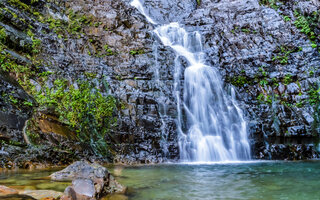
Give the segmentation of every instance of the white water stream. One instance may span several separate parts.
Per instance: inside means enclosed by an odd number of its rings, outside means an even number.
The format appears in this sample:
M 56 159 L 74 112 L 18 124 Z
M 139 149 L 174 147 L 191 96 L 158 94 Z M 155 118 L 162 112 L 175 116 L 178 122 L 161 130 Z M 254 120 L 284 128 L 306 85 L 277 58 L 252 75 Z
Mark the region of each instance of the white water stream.
M 214 68 L 205 64 L 201 40 L 201 36 L 197 31 L 189 33 L 177 23 L 169 23 L 171 24 L 158 25 L 154 31 L 165 46 L 170 46 L 177 54 L 175 70 L 175 96 L 177 101 L 179 145 L 181 161 L 188 162 L 205 162 L 250 160 L 250 147 L 248 139 L 247 126 L 243 116 L 242 110 L 239 108 L 235 99 L 235 92 L 232 87 L 228 96 L 223 89 L 223 84 L 219 75 Z M 183 100 L 181 100 L 180 89 L 180 74 L 183 69 L 179 61 L 178 57 L 184 57 L 188 62 L 188 66 L 184 72 Z M 147 16 L 141 3 L 139 0 L 133 0 L 131 5 L 136 7 L 146 18 L 149 22 L 156 25 L 157 23 Z

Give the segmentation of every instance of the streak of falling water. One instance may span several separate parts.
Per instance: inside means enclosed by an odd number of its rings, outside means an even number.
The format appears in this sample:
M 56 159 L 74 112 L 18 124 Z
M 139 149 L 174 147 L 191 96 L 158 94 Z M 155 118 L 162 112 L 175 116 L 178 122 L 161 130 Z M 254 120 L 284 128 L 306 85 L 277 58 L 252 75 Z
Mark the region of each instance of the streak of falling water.
M 143 6 L 139 0 L 134 0 L 129 4 L 132 6 L 137 8 L 140 13 L 146 17 L 147 21 L 148 21 L 153 24 L 158 24 L 152 20 L 146 13 Z
M 163 155 L 165 159 L 169 154 L 168 145 L 167 140 L 168 142 L 168 133 L 166 130 L 167 125 L 165 119 L 167 115 L 167 106 L 166 101 L 167 99 L 163 90 L 167 89 L 165 84 L 160 78 L 160 67 L 158 63 L 158 47 L 159 45 L 157 41 L 153 44 L 154 64 L 154 76 L 156 87 L 158 91 L 155 91 L 155 93 L 158 93 L 158 105 L 159 113 L 161 121 L 161 128 L 160 126 L 161 132 L 161 138 L 160 145 L 163 152 Z
M 203 162 L 220 161 L 227 161 L 246 160 L 250 159 L 250 148 L 247 131 L 247 125 L 244 119 L 242 111 L 237 104 L 235 97 L 235 91 L 231 87 L 231 95 L 227 95 L 223 89 L 223 84 L 219 75 L 214 68 L 205 64 L 204 57 L 205 55 L 202 50 L 201 35 L 197 32 L 189 33 L 177 23 L 171 23 L 164 25 L 158 26 L 154 31 L 165 46 L 168 46 L 175 50 L 177 56 L 175 62 L 175 77 L 174 90 L 177 103 L 179 144 L 181 161 Z M 183 101 L 180 97 L 180 77 L 182 69 L 181 65 L 179 61 L 179 57 L 184 57 L 188 62 L 188 66 L 184 72 Z M 144 11 L 142 12 L 152 24 L 152 19 L 145 15 Z M 185 117 L 183 118 L 181 107 L 183 108 Z M 138 11 L 142 8 L 137 7 Z

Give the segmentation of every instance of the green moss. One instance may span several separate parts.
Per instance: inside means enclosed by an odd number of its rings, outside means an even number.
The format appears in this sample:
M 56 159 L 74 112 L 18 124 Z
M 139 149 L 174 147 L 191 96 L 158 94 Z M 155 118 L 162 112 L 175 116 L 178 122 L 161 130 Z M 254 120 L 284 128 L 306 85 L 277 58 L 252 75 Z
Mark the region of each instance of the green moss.
M 100 26 L 102 23 L 103 22 L 96 22 L 94 25 L 96 28 Z
M 283 16 L 284 21 L 289 22 L 287 21 L 291 21 L 291 18 L 288 16 Z
M 246 33 L 250 33 L 250 30 L 245 28 L 244 28 L 242 29 L 241 30 L 241 31 Z
M 308 96 L 309 94 L 308 102 L 311 104 L 309 105 L 313 105 L 315 106 L 319 105 L 320 101 L 320 87 L 310 87 L 309 91 L 308 89 Z
M 293 80 L 292 79 L 292 75 L 290 74 L 286 74 L 284 78 L 283 77 L 283 81 L 284 85 L 286 85 L 290 84 Z
M 93 20 L 92 19 L 84 15 L 79 13 L 80 12 L 74 12 L 73 10 L 69 10 L 67 11 L 69 20 L 68 25 L 68 32 L 74 35 L 77 35 L 83 31 L 83 27 L 86 25 L 91 24 L 89 23 Z
M 314 71 L 312 70 L 309 71 L 309 76 L 314 76 Z
M 103 47 L 105 51 L 107 56 L 110 56 L 116 54 L 111 50 L 113 49 L 110 49 L 108 45 L 104 45 L 104 47 Z
M 311 41 L 315 44 L 315 42 L 320 40 L 320 39 L 319 35 L 316 35 L 314 30 L 319 28 L 318 25 L 320 21 L 320 12 L 314 12 L 311 14 L 307 15 L 303 15 L 301 14 L 297 11 L 294 12 L 296 19 L 294 23 L 295 25 L 300 31 L 301 32 L 307 35 Z M 314 46 L 313 44 L 314 48 L 317 48 Z
M 270 95 L 260 93 L 257 98 L 258 102 L 262 104 L 272 104 L 272 96 Z
M 97 74 L 89 72 L 85 72 L 84 75 L 89 79 L 93 79 L 97 77 Z
M 270 84 L 275 87 L 278 87 L 279 86 L 279 82 L 278 82 L 277 78 L 273 77 L 275 78 L 272 78 Z
M 232 77 L 231 81 L 231 85 L 232 84 L 238 87 L 242 87 L 249 82 L 245 76 L 234 76 L 236 77 Z
M 13 12 L 7 8 L 1 8 L 4 10 L 8 13 L 10 13 L 13 17 L 14 18 L 18 18 L 17 14 Z
M 28 101 L 26 101 L 22 103 L 24 104 L 24 105 L 32 107 L 33 105 L 33 103 Z
M 32 53 L 37 54 L 35 53 L 39 53 L 40 50 L 39 49 L 41 45 L 41 41 L 39 39 L 35 38 L 35 36 L 30 29 L 27 31 L 28 37 L 29 35 L 32 41 Z
M 288 58 L 291 53 L 295 52 L 294 50 L 290 50 L 290 48 L 285 46 L 281 46 L 280 49 L 280 50 L 277 55 L 272 58 L 272 61 L 274 61 L 283 65 L 288 64 Z
M 9 96 L 10 101 L 14 104 L 17 104 L 18 102 L 18 100 L 11 95 L 9 95 Z
M 132 55 L 138 55 L 143 54 L 146 52 L 142 49 L 137 49 L 139 50 L 132 50 L 128 53 Z
M 11 72 L 15 73 L 18 77 L 20 76 L 22 77 L 23 75 L 27 76 L 32 73 L 31 72 L 30 68 L 26 66 L 17 64 L 11 57 L 12 56 L 5 51 L 5 46 L 2 44 L 0 44 L 0 69 L 7 72 Z
M 40 1 L 38 0 L 31 0 L 31 4 L 35 4 L 36 3 Z
M 296 11 L 295 14 L 297 17 L 297 18 L 294 23 L 295 26 L 299 29 L 300 29 L 300 32 L 305 33 L 307 35 L 314 35 L 314 33 L 312 32 L 310 27 L 309 24 L 308 20 L 303 16 L 301 15 Z
M 310 105 L 313 106 L 314 111 L 313 116 L 315 120 L 314 121 L 312 127 L 313 133 L 317 136 L 318 136 L 318 132 L 317 129 L 319 128 L 320 124 L 320 87 L 319 83 L 310 87 L 307 93 L 308 93 L 309 97 L 308 100 L 307 100 Z
M 55 32 L 57 34 L 62 36 L 71 35 L 79 37 L 84 32 L 83 30 L 85 26 L 88 26 L 92 19 L 91 18 L 81 14 L 72 10 L 67 10 L 66 12 L 69 20 L 65 21 L 60 19 L 56 19 L 50 16 L 44 21 L 49 24 L 49 28 Z
M 295 104 L 295 106 L 299 108 L 302 108 L 304 105 L 304 101 L 302 101 Z
M 2 27 L 0 25 L 0 42 L 5 42 L 7 37 L 6 30 Z
M 16 7 L 24 10 L 29 11 L 31 10 L 29 6 L 26 4 L 18 0 L 8 0 L 9 4 Z
M 280 7 L 276 4 L 279 3 L 277 0 L 261 0 L 260 3 L 261 4 L 268 6 L 276 10 L 280 9 L 278 8 Z

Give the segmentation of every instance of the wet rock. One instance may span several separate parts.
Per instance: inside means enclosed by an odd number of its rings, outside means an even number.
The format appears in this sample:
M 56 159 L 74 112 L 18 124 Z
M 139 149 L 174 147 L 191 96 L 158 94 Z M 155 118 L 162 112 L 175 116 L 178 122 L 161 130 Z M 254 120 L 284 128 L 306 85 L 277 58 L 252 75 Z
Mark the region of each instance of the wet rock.
M 129 198 L 127 196 L 119 194 L 115 194 L 113 195 L 109 195 L 106 197 L 104 197 L 100 200 L 128 200 Z
M 273 158 L 273 159 L 286 160 L 300 160 L 308 158 L 315 158 L 319 156 L 316 150 L 313 145 L 309 145 L 295 144 L 291 145 L 275 144 L 273 145 L 271 145 L 268 150 Z
M 158 23 L 165 24 L 163 23 L 177 22 L 181 21 L 183 18 L 187 16 L 195 10 L 197 6 L 197 2 L 192 0 L 179 1 L 177 0 L 168 1 L 158 0 L 146 0 L 145 2 L 144 0 L 144 5 L 147 11 L 148 11 L 148 15 Z
M 299 86 L 295 83 L 291 83 L 287 85 L 287 90 L 289 94 L 298 94 L 299 92 Z
M 2 196 L 1 197 L 2 200 L 14 200 L 12 199 L 17 200 L 38 200 L 30 196 L 25 195 L 13 194 L 12 195 L 8 195 Z M 47 199 L 50 200 L 57 200 L 55 199 Z
M 308 125 L 312 125 L 314 121 L 314 119 L 308 112 L 304 111 L 303 112 L 302 114 L 305 121 Z
M 302 135 L 306 133 L 305 127 L 303 126 L 292 126 L 294 127 L 289 127 L 288 130 L 288 134 L 285 136 L 295 136 Z
M 61 197 L 62 197 L 63 193 L 51 190 L 27 190 L 19 192 L 20 195 L 25 195 L 33 197 L 33 198 L 39 200 L 48 199 L 57 199 Z
M 80 195 L 85 196 L 92 198 L 95 196 L 95 189 L 93 181 L 89 179 L 77 179 L 72 182 L 72 186 L 75 193 Z
M 294 10 L 295 9 L 299 11 L 303 14 L 312 14 L 313 12 L 317 12 L 318 10 L 316 3 L 317 2 L 307 1 L 302 1 L 304 2 L 299 2 L 294 6 Z
M 50 176 L 52 180 L 59 181 L 68 181 L 72 180 L 72 186 L 67 187 L 62 198 L 66 200 L 68 199 L 72 200 L 81 199 L 95 199 L 107 194 L 118 192 L 125 192 L 125 187 L 119 184 L 107 170 L 106 168 L 101 166 L 96 163 L 90 163 L 86 161 L 77 161 L 63 170 L 56 172 Z
M 18 194 L 19 192 L 19 191 L 2 185 L 0 185 L 0 195 L 5 195 L 14 194 Z
M 0 71 L 0 86 L 1 84 L 0 93 L 3 95 L 0 95 L 0 104 L 1 108 L 0 113 L 0 134 L 4 140 L 8 140 L 5 138 L 9 138 L 12 140 L 19 142 L 24 142 L 22 131 L 23 128 L 27 119 L 29 119 L 31 115 L 32 109 L 31 107 L 15 105 L 9 98 L 16 99 L 18 103 L 26 101 L 35 102 L 23 89 L 16 80 L 7 73 Z

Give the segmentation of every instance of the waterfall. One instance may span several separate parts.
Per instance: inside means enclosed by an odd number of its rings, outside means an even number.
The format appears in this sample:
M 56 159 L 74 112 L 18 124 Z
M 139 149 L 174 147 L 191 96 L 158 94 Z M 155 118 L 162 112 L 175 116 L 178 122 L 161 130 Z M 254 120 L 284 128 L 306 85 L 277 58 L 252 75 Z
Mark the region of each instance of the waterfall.
M 248 139 L 247 125 L 244 119 L 242 111 L 237 104 L 234 90 L 231 86 L 229 95 L 224 91 L 221 79 L 217 71 L 212 67 L 205 64 L 205 55 L 202 49 L 201 35 L 197 31 L 189 33 L 178 23 L 171 23 L 163 25 L 157 25 L 154 31 L 164 45 L 170 47 L 176 52 L 174 94 L 177 101 L 177 115 L 180 155 L 181 161 L 196 162 L 206 162 L 246 160 L 250 159 L 250 147 Z M 184 72 L 183 98 L 181 100 L 180 75 L 183 69 L 179 61 L 180 56 L 184 58 L 188 61 L 188 66 Z M 142 5 L 138 0 L 134 0 L 131 5 L 135 6 L 146 18 L 151 23 L 156 24 L 150 17 L 146 15 Z

